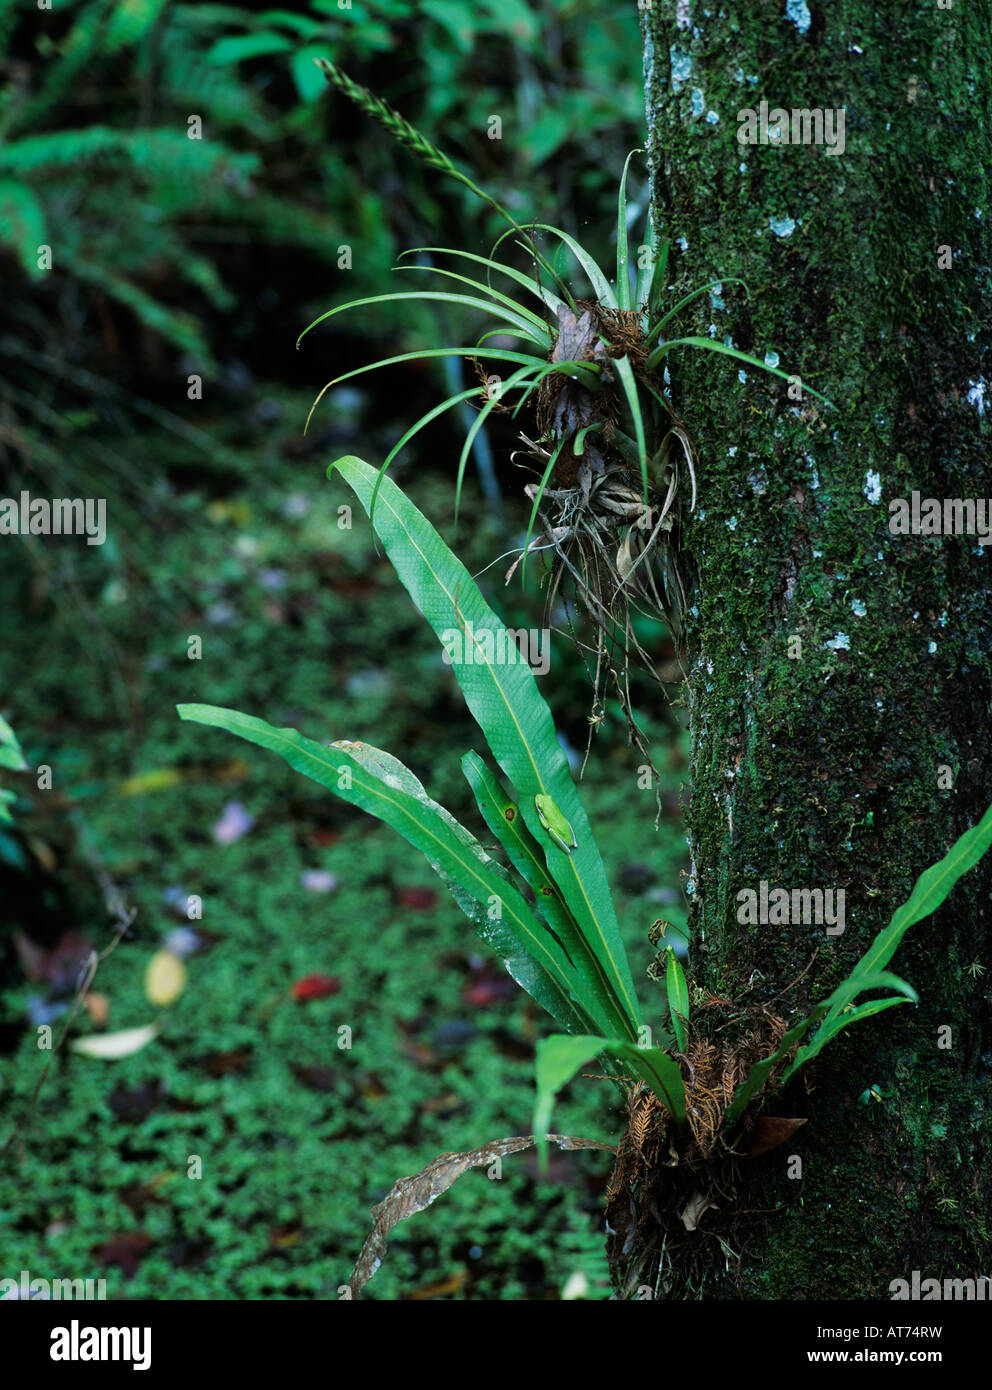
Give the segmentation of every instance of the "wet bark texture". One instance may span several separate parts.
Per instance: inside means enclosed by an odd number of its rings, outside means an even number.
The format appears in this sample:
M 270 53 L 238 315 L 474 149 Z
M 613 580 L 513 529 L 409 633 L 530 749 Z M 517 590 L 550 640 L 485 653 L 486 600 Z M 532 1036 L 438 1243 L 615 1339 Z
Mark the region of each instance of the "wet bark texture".
M 788 401 L 786 384 L 715 355 L 681 349 L 670 358 L 674 397 L 700 456 L 700 496 L 683 551 L 692 586 L 686 623 L 692 742 L 688 828 L 693 854 L 691 976 L 713 991 L 752 1002 L 773 998 L 819 954 L 798 988 L 775 1005 L 789 1022 L 835 988 L 916 881 L 992 803 L 992 551 L 973 536 L 891 536 L 888 503 L 895 497 L 992 498 L 989 362 L 992 28 L 987 4 L 869 4 L 861 0 L 710 6 L 655 2 L 642 8 L 654 218 L 672 242 L 671 302 L 718 275 L 747 281 L 694 301 L 668 335 L 713 335 L 763 359 L 769 350 L 838 408 Z M 992 1276 L 990 1147 L 992 1108 L 992 862 L 987 858 L 960 883 L 941 912 L 910 930 L 890 967 L 917 987 L 922 1000 L 856 1024 L 765 1110 L 809 1121 L 785 1146 L 743 1165 L 746 1207 L 771 1212 L 738 1231 L 729 1251 L 699 1227 L 694 1261 L 671 1264 L 659 1288 L 668 1298 L 884 1298 L 894 1278 Z M 845 889 L 846 932 L 831 938 L 822 926 L 746 926 L 737 921 L 737 892 L 769 885 Z M 847 108 L 843 155 L 815 145 L 759 146 L 738 143 L 738 113 L 765 98 L 771 108 Z M 792 1154 L 802 1158 L 802 1179 L 786 1176 Z M 937 1047 L 940 1025 L 951 1025 L 951 1049 Z M 952 248 L 952 269 L 938 268 L 943 246 Z M 871 1086 L 887 1097 L 858 1103 Z

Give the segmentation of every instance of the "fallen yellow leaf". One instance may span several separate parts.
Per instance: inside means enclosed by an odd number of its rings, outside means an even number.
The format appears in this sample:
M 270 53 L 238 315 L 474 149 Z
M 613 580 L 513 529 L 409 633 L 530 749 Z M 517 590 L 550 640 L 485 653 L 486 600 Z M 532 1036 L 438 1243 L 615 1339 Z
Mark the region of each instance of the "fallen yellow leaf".
M 149 962 L 146 970 L 144 983 L 146 996 L 151 1003 L 164 1007 L 173 1003 L 182 992 L 186 982 L 186 967 L 181 958 L 172 951 L 163 949 L 155 953 Z

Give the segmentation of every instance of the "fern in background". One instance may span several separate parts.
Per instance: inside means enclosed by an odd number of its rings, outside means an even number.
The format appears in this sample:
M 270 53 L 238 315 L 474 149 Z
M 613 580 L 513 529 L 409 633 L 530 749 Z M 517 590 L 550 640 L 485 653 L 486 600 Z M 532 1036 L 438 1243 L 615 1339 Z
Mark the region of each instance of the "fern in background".
M 222 383 L 226 365 L 237 360 L 259 375 L 259 343 L 272 342 L 272 314 L 279 314 L 288 349 L 315 287 L 338 279 L 351 297 L 379 285 L 400 248 L 439 223 L 485 220 L 468 193 L 434 196 L 328 90 L 312 58 L 330 53 L 407 105 L 419 125 L 484 174 L 518 216 L 558 196 L 569 158 L 588 172 L 566 183 L 588 207 L 590 180 L 601 179 L 640 122 L 640 90 L 622 38 L 636 41 L 636 16 L 614 17 L 607 3 L 485 3 L 471 8 L 446 0 L 424 7 L 401 0 L 369 0 L 359 19 L 332 0 L 313 0 L 300 11 L 150 0 L 65 0 L 50 11 L 0 0 L 0 259 L 7 295 L 2 342 L 11 387 L 0 413 L 0 462 L 11 488 L 33 475 L 64 477 L 69 442 L 82 475 L 107 464 L 107 433 L 132 433 L 138 411 L 209 465 L 238 469 L 237 459 L 184 419 L 186 376 L 195 371 Z M 375 331 L 400 335 L 426 323 L 416 306 L 402 305 L 380 319 Z M 290 253 L 294 270 L 267 284 L 268 256 Z M 390 49 L 404 54 L 403 67 L 381 78 Z M 119 459 L 116 482 L 127 491 L 130 469 Z M 507 128 L 492 139 L 491 113 Z

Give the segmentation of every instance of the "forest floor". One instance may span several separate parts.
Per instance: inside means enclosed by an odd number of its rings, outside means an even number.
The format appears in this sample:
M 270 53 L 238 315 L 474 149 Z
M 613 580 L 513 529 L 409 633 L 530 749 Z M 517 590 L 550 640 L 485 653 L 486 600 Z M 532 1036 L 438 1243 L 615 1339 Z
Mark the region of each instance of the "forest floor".
M 0 936 L 0 1140 L 24 1114 L 49 1053 L 39 1048 L 38 1024 L 60 1031 L 71 999 L 71 963 L 114 936 L 99 875 L 137 911 L 129 936 L 99 965 L 91 1004 L 73 1023 L 70 1036 L 143 1026 L 161 1013 L 144 995 L 150 957 L 182 930 L 196 932 L 186 987 L 147 1048 L 112 1062 L 61 1049 L 0 1173 L 0 1275 L 106 1278 L 108 1298 L 337 1298 L 368 1229 L 368 1212 L 394 1182 L 439 1154 L 530 1131 L 535 1039 L 554 1028 L 494 962 L 423 859 L 390 831 L 308 783 L 267 754 L 176 718 L 179 701 L 234 706 L 321 739 L 361 738 L 401 756 L 441 802 L 479 831 L 458 757 L 483 746 L 435 640 L 382 556 L 375 556 L 363 517 L 341 530 L 336 509 L 354 500 L 323 473 L 329 460 L 348 449 L 370 457 L 400 431 L 393 424 L 359 425 L 363 399 L 353 392 L 320 447 L 299 448 L 307 401 L 277 398 L 225 441 L 236 453 L 249 431 L 251 452 L 242 470 L 177 455 L 176 441 L 130 439 L 125 453 L 142 464 L 125 479 L 107 463 L 109 542 L 89 549 L 77 537 L 30 547 L 0 573 L 6 708 L 31 767 L 52 767 L 51 792 L 22 776 L 13 832 L 0 836 L 6 913 Z M 543 1179 L 531 1154 L 506 1160 L 500 1182 L 473 1171 L 425 1213 L 399 1228 L 367 1298 L 557 1299 L 573 1275 L 586 1277 L 589 1296 L 607 1296 L 601 1226 L 608 1157 L 596 1152 L 554 1155 Z M 649 722 L 666 810 L 655 831 L 653 793 L 638 788 L 638 756 L 614 707 L 598 728 L 581 788 L 606 864 L 643 1003 L 650 1000 L 648 927 L 658 916 L 684 927 L 687 854 L 677 803 L 685 746 L 663 721 Z M 406 466 L 396 476 L 475 573 L 509 546 L 492 524 L 451 526 L 451 480 Z M 590 696 L 584 667 L 568 637 L 557 637 L 543 689 L 569 748 L 584 752 Z M 579 1078 L 560 1097 L 555 1130 L 614 1142 L 623 1124 L 608 1083 Z M 485 575 L 486 593 L 511 626 L 543 627 L 540 596 L 502 587 L 503 563 Z M 516 527 L 526 525 L 522 498 L 506 498 Z M 189 895 L 202 899 L 202 921 L 186 920 Z M 463 514 L 479 517 L 482 503 L 467 494 Z M 190 661 L 190 638 L 201 638 L 202 657 Z

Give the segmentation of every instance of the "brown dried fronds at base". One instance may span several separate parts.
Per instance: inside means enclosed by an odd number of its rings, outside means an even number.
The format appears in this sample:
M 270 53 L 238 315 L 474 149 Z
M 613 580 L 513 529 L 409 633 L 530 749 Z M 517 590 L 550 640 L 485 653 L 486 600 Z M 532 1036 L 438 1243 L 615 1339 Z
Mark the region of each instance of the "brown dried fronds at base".
M 659 1277 L 665 1260 L 683 1259 L 698 1262 L 707 1237 L 719 1243 L 724 1256 L 735 1247 L 735 1232 L 747 1203 L 739 1200 L 740 1163 L 747 1160 L 741 1142 L 753 1124 L 761 1092 L 730 1142 L 724 1132 L 725 1115 L 737 1088 L 755 1064 L 775 1052 L 786 1030 L 786 1022 L 765 1005 L 747 1009 L 712 994 L 695 1007 L 720 1008 L 724 1016 L 719 1029 L 729 1037 L 705 1036 L 689 1023 L 686 1051 L 678 1055 L 684 1083 L 687 1126 L 678 1131 L 658 1097 L 642 1083 L 628 1097 L 628 1126 L 619 1144 L 607 1194 L 606 1212 L 610 1255 L 621 1296 Z
M 686 1085 L 686 1109 L 687 1121 L 699 1153 L 705 1158 L 709 1155 L 717 1141 L 723 1116 L 729 1102 L 727 1096 L 746 1072 L 746 1066 L 739 1056 L 722 1054 L 704 1038 L 693 1038 L 682 1058 L 691 1078 Z
M 704 1159 L 709 1157 L 720 1138 L 725 1116 L 735 1092 L 754 1064 L 775 1051 L 785 1031 L 785 1022 L 778 1016 L 761 1010 L 761 1025 L 745 1033 L 733 1047 L 718 1048 L 706 1038 L 698 1035 L 691 1036 L 686 1054 L 682 1054 L 683 1070 L 689 1073 L 685 1084 L 687 1120 L 697 1151 Z M 689 1024 L 690 1035 L 694 1032 Z

